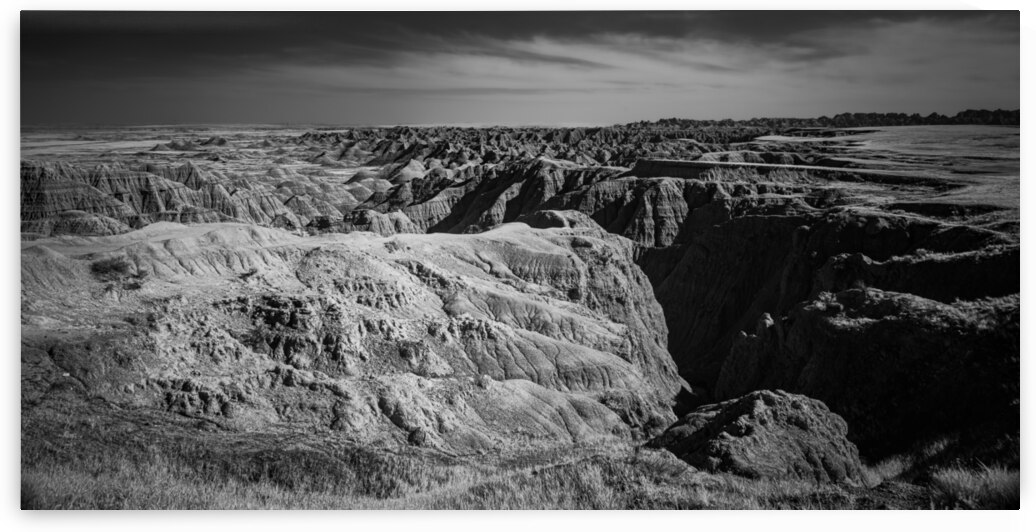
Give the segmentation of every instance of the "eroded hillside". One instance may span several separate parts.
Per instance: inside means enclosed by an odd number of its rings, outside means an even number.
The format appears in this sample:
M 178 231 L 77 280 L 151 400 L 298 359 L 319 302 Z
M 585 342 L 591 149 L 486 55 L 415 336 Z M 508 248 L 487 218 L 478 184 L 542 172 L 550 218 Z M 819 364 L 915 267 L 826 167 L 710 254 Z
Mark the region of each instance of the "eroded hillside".
M 199 474 L 336 492 L 346 477 L 355 497 L 381 499 L 456 489 L 458 469 L 486 465 L 465 482 L 488 487 L 493 471 L 539 471 L 548 455 L 593 469 L 651 440 L 665 467 L 633 457 L 628 465 L 681 495 L 659 506 L 709 506 L 681 498 L 697 489 L 723 493 L 726 476 L 787 478 L 829 484 L 854 507 L 939 505 L 938 468 L 1018 467 L 1019 267 L 1017 129 L 988 127 L 894 128 L 834 136 L 768 136 L 764 128 L 643 126 L 592 129 L 404 128 L 317 132 L 231 131 L 165 137 L 165 132 L 120 132 L 84 132 L 86 149 L 28 142 L 22 161 L 22 379 L 24 471 L 80 463 L 123 440 L 130 454 L 171 456 Z M 959 136 L 962 132 L 1003 141 L 1004 151 L 911 149 L 910 135 Z M 355 464 L 397 455 L 425 464 L 386 487 Z M 891 460 L 910 463 L 891 475 L 869 473 L 859 458 L 872 465 Z M 760 458 L 760 441 L 768 449 L 807 449 Z

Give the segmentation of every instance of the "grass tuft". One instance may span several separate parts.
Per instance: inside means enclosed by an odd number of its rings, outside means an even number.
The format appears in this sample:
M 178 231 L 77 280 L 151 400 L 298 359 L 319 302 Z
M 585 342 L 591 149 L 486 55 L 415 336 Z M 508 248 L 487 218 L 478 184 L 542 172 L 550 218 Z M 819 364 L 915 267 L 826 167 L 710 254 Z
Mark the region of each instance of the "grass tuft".
M 933 473 L 931 484 L 937 495 L 937 504 L 943 508 L 976 509 L 1020 509 L 1020 476 L 1018 470 L 1011 470 L 1000 466 L 992 467 L 983 466 L 978 469 L 952 468 L 941 469 Z
M 102 259 L 91 263 L 90 268 L 92 274 L 101 281 L 112 282 L 121 281 L 129 277 L 131 268 L 132 267 L 128 260 L 123 257 L 110 257 L 112 258 Z

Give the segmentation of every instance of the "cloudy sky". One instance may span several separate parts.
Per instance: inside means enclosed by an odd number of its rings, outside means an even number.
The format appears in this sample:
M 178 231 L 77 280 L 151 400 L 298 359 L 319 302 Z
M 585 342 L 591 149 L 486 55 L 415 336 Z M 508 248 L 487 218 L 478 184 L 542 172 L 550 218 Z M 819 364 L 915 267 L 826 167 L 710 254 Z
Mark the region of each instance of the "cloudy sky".
M 674 116 L 692 118 L 810 117 L 848 112 L 954 113 L 969 108 L 1020 108 L 1018 12 L 755 12 L 241 13 L 21 12 L 21 124 L 291 123 L 296 124 L 610 124 Z

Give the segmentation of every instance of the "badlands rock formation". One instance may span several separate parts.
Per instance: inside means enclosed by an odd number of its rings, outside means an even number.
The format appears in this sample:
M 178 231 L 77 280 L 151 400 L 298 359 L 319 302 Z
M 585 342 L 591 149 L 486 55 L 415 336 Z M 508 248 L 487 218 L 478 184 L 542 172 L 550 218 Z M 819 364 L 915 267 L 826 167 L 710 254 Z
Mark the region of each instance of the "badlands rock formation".
M 97 147 L 58 150 L 26 144 L 21 169 L 23 415 L 31 434 L 60 434 L 66 419 L 101 419 L 110 425 L 162 427 L 148 437 L 171 443 L 169 427 L 189 422 L 197 441 L 221 441 L 226 455 L 235 456 L 235 438 L 248 439 L 255 467 L 286 447 L 341 473 L 341 448 L 453 458 L 511 451 L 654 442 L 699 469 L 758 477 L 780 477 L 861 486 L 860 464 L 940 445 L 933 462 L 1018 466 L 1020 262 L 1017 129 L 946 126 L 925 133 L 944 136 L 955 151 L 910 150 L 911 129 L 807 130 L 660 123 L 608 128 L 366 128 L 310 132 L 243 131 L 155 132 L 126 150 L 124 132 L 96 132 Z M 978 156 L 961 150 L 960 135 L 994 138 L 1007 149 Z
M 814 300 L 798 305 L 779 321 L 762 326 L 753 334 L 737 339 L 724 363 L 715 389 L 717 398 L 736 397 L 750 390 L 780 388 L 820 399 L 849 421 L 851 440 L 874 452 L 893 451 L 965 427 L 1008 435 L 1018 429 L 1018 383 L 1012 378 L 1019 372 L 1019 301 L 1017 295 L 948 304 L 914 295 L 869 288 L 823 293 Z
M 36 395 L 69 378 L 90 393 L 118 404 L 150 405 L 244 430 L 334 430 L 362 441 L 384 438 L 456 451 L 506 447 L 523 440 L 590 441 L 605 437 L 631 438 L 656 434 L 674 420 L 670 403 L 684 385 L 666 351 L 664 319 L 645 276 L 632 263 L 632 243 L 594 227 L 535 230 L 523 224 L 508 224 L 477 236 L 409 235 L 389 238 L 360 234 L 304 239 L 275 230 L 237 224 L 182 225 L 163 222 L 116 237 L 39 239 L 23 252 L 26 335 L 27 362 L 35 378 L 25 392 Z M 148 280 L 143 289 L 128 289 L 91 279 L 89 264 L 120 258 Z M 42 331 L 72 327 L 99 319 L 128 320 L 108 333 L 87 338 L 52 339 Z
M 856 447 L 846 437 L 847 425 L 839 416 L 832 414 L 822 402 L 805 397 L 784 392 L 759 391 L 740 398 L 700 408 L 682 418 L 662 435 L 651 441 L 649 445 L 666 448 L 690 464 L 705 470 L 728 472 L 751 478 L 799 478 L 819 482 L 861 483 L 863 474 Z

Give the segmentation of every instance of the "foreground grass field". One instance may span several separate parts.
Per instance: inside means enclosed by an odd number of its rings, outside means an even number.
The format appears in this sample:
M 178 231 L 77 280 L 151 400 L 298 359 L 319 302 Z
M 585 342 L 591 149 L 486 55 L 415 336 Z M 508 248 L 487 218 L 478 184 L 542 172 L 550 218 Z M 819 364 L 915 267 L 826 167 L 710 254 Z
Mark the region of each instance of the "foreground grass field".
M 464 456 L 387 441 L 377 447 L 352 441 L 343 433 L 288 430 L 270 433 L 243 433 L 223 430 L 208 422 L 142 410 L 116 409 L 100 401 L 80 402 L 52 400 L 22 413 L 21 505 L 23 509 L 742 509 L 1017 508 L 1019 503 L 1018 467 L 941 465 L 934 459 L 952 448 L 944 441 L 909 454 L 889 458 L 868 467 L 866 486 L 820 485 L 804 481 L 752 479 L 698 471 L 663 450 L 646 449 L 619 439 L 598 441 L 592 444 L 488 451 Z
M 188 466 L 157 457 L 147 464 L 118 459 L 75 466 L 52 464 L 30 467 L 22 472 L 22 508 L 77 509 L 198 509 L 349 509 L 691 509 L 712 508 L 853 507 L 854 494 L 838 487 L 819 488 L 808 483 L 751 482 L 731 477 L 704 475 L 681 465 L 661 453 L 652 452 L 637 456 L 623 457 L 599 454 L 567 463 L 542 466 L 504 466 L 493 472 L 473 466 L 454 466 L 447 471 L 411 472 L 411 480 L 416 476 L 438 477 L 444 482 L 424 488 L 412 485 L 401 491 L 396 475 L 404 471 L 390 466 L 362 481 L 345 482 L 322 489 L 290 487 L 291 482 L 275 477 L 249 481 L 234 477 L 214 478 Z M 356 492 L 367 488 L 394 495 L 386 497 L 360 496 Z
M 710 475 L 690 468 L 664 451 L 642 450 L 607 445 L 503 460 L 490 464 L 458 463 L 450 465 L 430 463 L 426 458 L 390 455 L 370 461 L 356 454 L 365 463 L 353 473 L 328 478 L 326 471 L 306 470 L 318 464 L 298 457 L 256 468 L 254 462 L 245 458 L 241 468 L 195 463 L 159 454 L 146 458 L 132 454 L 100 453 L 89 460 L 61 463 L 52 460 L 22 467 L 22 508 L 29 509 L 791 509 L 916 508 L 1009 508 L 1018 506 L 1018 472 L 996 468 L 979 471 L 952 469 L 937 472 L 929 489 L 881 478 L 875 467 L 871 480 L 877 488 L 852 488 L 795 481 L 750 480 L 726 475 Z

